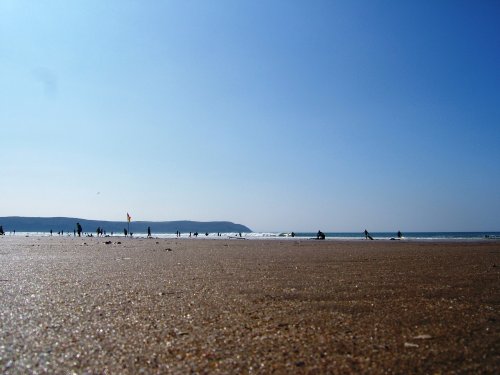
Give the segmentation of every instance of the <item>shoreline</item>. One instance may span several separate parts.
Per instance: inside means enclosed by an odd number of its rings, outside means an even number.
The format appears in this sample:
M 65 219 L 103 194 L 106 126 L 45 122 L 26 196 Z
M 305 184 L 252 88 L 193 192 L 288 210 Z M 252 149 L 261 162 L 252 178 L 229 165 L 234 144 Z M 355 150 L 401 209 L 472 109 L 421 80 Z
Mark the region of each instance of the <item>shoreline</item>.
M 3 304 L 0 337 L 0 371 L 4 373 L 44 372 L 179 373 L 193 372 L 226 373 L 312 372 L 325 373 L 434 373 L 438 372 L 475 373 L 496 373 L 500 362 L 500 241 L 464 242 L 350 241 L 264 240 L 254 241 L 191 239 L 156 239 L 112 237 L 30 237 L 6 236 L 0 239 L 0 291 Z
M 372 241 L 361 236 L 328 236 L 324 239 L 318 239 L 311 236 L 294 236 L 264 233 L 255 232 L 243 233 L 241 237 L 236 233 L 219 233 L 199 234 L 196 236 L 183 233 L 179 236 L 174 233 L 154 233 L 150 239 L 167 240 L 175 239 L 182 240 L 243 240 L 298 241 L 321 241 L 352 242 L 368 242 Z M 500 232 L 466 232 L 469 233 L 496 233 L 490 237 L 483 236 L 471 237 L 454 237 L 452 234 L 463 232 L 445 232 L 451 234 L 447 237 L 413 237 L 409 236 L 401 238 L 394 237 L 380 237 L 375 234 L 373 237 L 373 241 L 385 241 L 406 243 L 421 242 L 434 242 L 438 243 L 447 242 L 500 242 Z M 69 238 L 92 238 L 101 239 L 105 238 L 142 239 L 149 239 L 146 233 L 133 233 L 133 237 L 121 234 L 107 234 L 103 236 L 98 236 L 94 233 L 85 232 L 85 234 L 79 237 L 71 233 L 65 233 L 61 235 L 57 233 L 50 234 L 49 232 L 18 232 L 14 233 L 8 232 L 2 237 L 50 237 L 64 239 Z M 446 233 L 444 232 L 415 232 L 418 233 Z

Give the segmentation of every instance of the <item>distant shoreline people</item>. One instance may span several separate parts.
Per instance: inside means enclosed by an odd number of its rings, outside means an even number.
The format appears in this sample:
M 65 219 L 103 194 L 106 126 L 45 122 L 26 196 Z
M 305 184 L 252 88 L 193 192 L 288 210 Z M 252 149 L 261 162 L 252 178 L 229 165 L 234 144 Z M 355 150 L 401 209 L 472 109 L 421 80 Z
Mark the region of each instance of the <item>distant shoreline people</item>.
M 325 240 L 326 236 L 323 232 L 319 230 L 317 234 L 317 235 L 316 239 L 321 240 Z
M 364 233 L 365 237 L 365 239 L 373 240 L 373 238 L 367 230 L 365 229 Z
M 400 238 L 401 239 L 403 237 L 401 231 L 398 231 L 397 235 L 399 239 Z
M 81 237 L 81 235 L 83 231 L 82 227 L 79 222 L 78 224 L 77 222 L 77 231 L 78 237 Z M 62 232 L 61 232 L 62 234 L 64 233 Z
M 150 226 L 148 226 L 147 231 L 147 237 L 150 238 L 152 237 L 151 233 L 151 229 Z
M 5 235 L 5 233 L 2 225 L 0 225 L 0 235 Z

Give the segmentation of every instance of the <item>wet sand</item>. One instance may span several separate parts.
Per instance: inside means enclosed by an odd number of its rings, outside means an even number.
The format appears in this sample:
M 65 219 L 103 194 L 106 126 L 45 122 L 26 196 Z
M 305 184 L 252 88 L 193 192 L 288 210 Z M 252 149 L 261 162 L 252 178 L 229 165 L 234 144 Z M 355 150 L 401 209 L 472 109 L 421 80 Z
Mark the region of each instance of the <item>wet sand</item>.
M 500 365 L 500 242 L 443 243 L 390 241 L 335 241 L 79 238 L 1 236 L 0 244 L 0 372 L 9 374 L 22 373 L 234 373 L 498 373 Z

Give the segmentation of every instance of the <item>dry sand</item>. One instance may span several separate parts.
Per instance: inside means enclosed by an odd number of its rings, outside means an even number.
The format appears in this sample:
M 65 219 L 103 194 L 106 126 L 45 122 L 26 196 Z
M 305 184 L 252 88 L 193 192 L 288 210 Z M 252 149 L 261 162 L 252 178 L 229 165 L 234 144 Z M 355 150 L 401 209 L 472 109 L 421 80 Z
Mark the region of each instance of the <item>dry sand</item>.
M 500 368 L 499 304 L 500 300 L 500 242 L 444 243 L 384 241 L 338 241 L 163 239 L 24 237 L 3 236 L 0 240 L 0 373 L 26 373 L 296 373 L 498 373 Z

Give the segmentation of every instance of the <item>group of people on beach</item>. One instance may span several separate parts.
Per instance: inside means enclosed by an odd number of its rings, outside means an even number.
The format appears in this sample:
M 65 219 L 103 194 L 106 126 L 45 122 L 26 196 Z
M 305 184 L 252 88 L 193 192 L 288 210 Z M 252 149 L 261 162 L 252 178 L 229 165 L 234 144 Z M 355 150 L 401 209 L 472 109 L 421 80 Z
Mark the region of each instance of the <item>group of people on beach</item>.
M 368 239 L 373 240 L 373 238 L 367 230 L 365 228 L 364 235 L 365 235 L 365 239 Z M 402 233 L 398 229 L 397 235 L 398 239 L 402 239 L 403 237 Z M 391 238 L 392 240 L 396 238 Z
M 323 233 L 320 229 L 317 233 L 316 238 L 318 240 L 324 240 L 326 237 L 325 233 Z M 364 233 L 365 237 L 365 239 L 368 239 L 373 240 L 373 238 L 369 232 L 365 229 Z M 398 239 L 402 239 L 403 237 L 401 231 L 398 231 L 397 234 Z M 292 231 L 292 236 L 293 238 L 294 234 Z M 394 239 L 393 237 L 392 239 Z
M 83 233 L 83 229 L 80 223 L 76 223 L 76 227 L 74 230 L 74 236 L 78 235 L 78 237 L 81 237 Z M 325 240 L 326 236 L 321 230 L 318 230 L 316 237 L 317 240 Z M 102 227 L 98 227 L 96 231 L 98 237 L 101 236 L 106 236 L 106 232 Z M 365 228 L 364 233 L 365 239 L 373 240 L 373 238 L 369 232 Z M 151 227 L 148 226 L 147 231 L 147 237 L 152 239 Z M 131 235 L 133 234 L 126 229 L 128 228 L 124 228 L 124 235 L 126 236 Z M 397 239 L 402 239 L 403 237 L 402 233 L 398 229 L 397 235 Z M 2 225 L 0 225 L 0 235 L 6 235 Z M 189 236 L 191 238 L 193 234 L 195 238 L 198 236 L 198 232 L 191 233 L 190 231 Z M 181 237 L 181 232 L 176 230 L 176 237 Z M 296 233 L 292 232 L 291 236 L 295 238 L 295 234 Z M 65 232 L 62 231 L 57 233 L 61 235 Z M 50 234 L 51 236 L 53 232 L 51 228 Z M 221 233 L 217 233 L 217 236 L 221 236 Z M 243 237 L 241 233 L 239 233 L 239 237 Z M 210 234 L 206 233 L 204 234 L 207 236 Z M 395 239 L 394 237 L 390 239 Z

